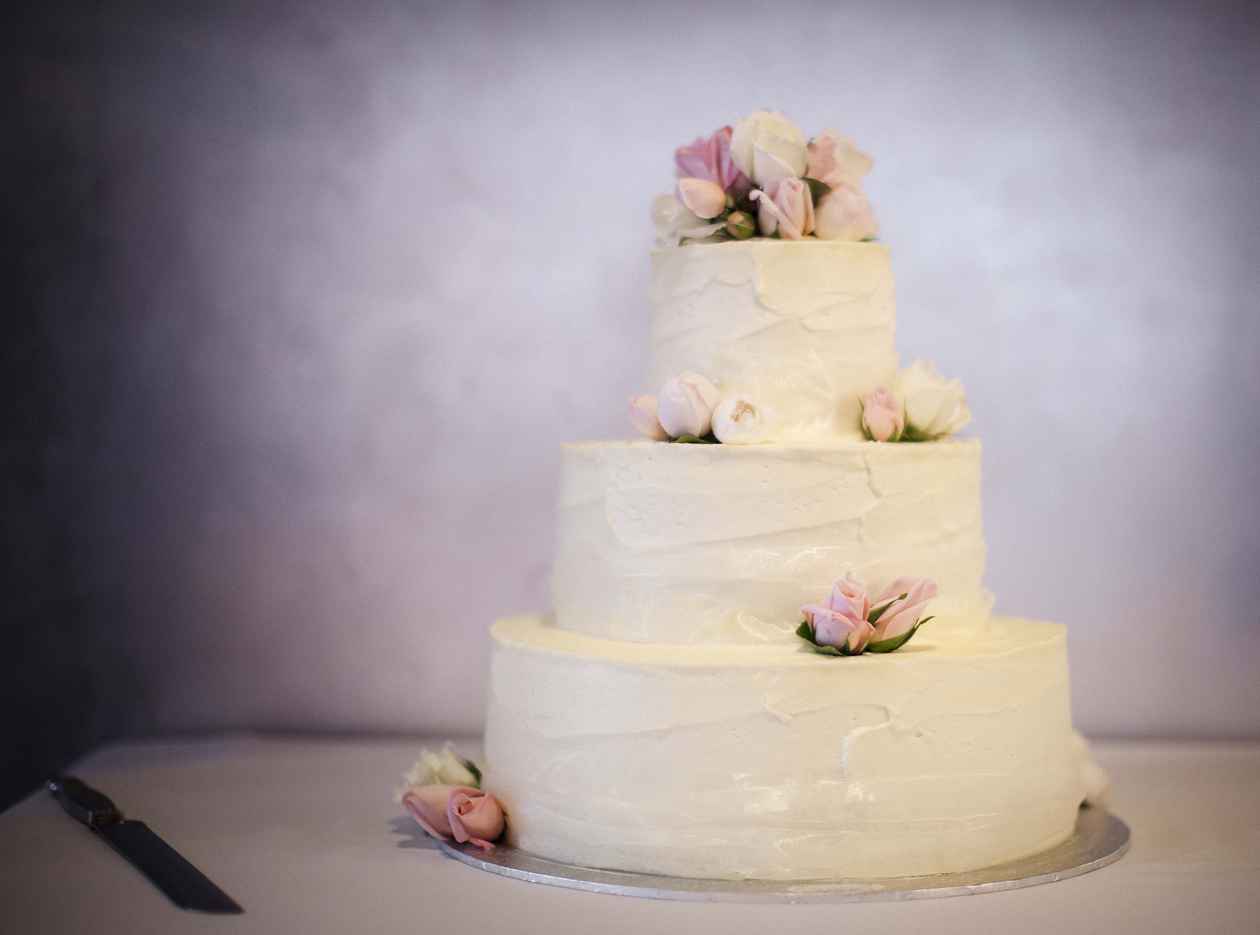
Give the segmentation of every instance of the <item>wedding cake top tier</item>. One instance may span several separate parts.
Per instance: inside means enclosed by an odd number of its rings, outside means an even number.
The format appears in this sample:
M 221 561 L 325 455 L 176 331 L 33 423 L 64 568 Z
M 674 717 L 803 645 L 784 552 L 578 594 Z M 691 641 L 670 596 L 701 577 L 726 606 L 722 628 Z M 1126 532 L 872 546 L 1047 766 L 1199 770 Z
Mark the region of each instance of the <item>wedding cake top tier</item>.
M 764 440 L 860 439 L 860 396 L 878 386 L 891 383 L 896 373 L 894 284 L 887 247 L 877 243 L 756 238 L 740 242 L 693 244 L 656 250 L 652 257 L 651 386 L 658 386 L 678 373 L 695 370 L 725 390 L 757 402 L 771 427 Z
M 651 205 L 658 243 L 652 258 L 651 365 L 646 392 L 630 399 L 630 419 L 636 430 L 654 440 L 692 443 L 759 444 L 770 442 L 825 444 L 856 440 L 921 442 L 947 437 L 970 420 L 960 383 L 943 379 L 924 362 L 897 373 L 894 288 L 887 247 L 876 241 L 878 228 L 863 186 L 874 160 L 834 129 L 810 138 L 784 114 L 761 110 L 675 150 L 675 191 L 658 196 Z

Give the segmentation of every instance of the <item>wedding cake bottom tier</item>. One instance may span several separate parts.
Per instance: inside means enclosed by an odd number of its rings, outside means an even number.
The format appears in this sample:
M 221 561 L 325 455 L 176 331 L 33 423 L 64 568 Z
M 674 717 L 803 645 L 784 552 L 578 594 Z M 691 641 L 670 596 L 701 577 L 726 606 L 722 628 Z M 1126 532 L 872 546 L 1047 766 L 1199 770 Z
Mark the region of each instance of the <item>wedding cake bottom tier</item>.
M 529 853 L 574 865 L 697 878 L 788 880 L 891 877 L 962 871 L 988 866 L 1048 849 L 1071 835 L 1084 790 L 1084 749 L 1071 727 L 1065 628 L 1056 624 L 994 617 L 982 641 L 961 645 L 932 639 L 929 623 L 913 642 L 893 654 L 840 657 L 818 655 L 791 643 L 758 646 L 693 646 L 617 642 L 557 629 L 538 616 L 495 623 L 486 741 L 486 786 L 500 798 L 509 816 L 509 841 Z

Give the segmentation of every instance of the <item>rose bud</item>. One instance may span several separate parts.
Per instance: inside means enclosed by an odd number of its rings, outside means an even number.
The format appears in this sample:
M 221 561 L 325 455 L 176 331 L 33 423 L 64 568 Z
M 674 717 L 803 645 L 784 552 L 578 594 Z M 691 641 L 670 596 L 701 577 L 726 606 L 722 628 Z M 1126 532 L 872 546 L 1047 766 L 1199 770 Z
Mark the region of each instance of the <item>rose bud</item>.
M 904 411 L 902 406 L 894 396 L 886 389 L 881 387 L 861 398 L 861 427 L 867 438 L 877 442 L 894 442 L 899 440 L 904 429 Z
M 864 619 L 848 612 L 843 612 L 824 605 L 807 605 L 801 608 L 805 619 L 812 629 L 815 644 L 845 648 L 849 654 L 859 654 L 865 649 L 875 632 L 871 624 Z
M 905 423 L 921 438 L 933 439 L 954 433 L 969 423 L 971 415 L 965 399 L 965 392 L 959 380 L 946 380 L 938 374 L 932 365 L 923 361 L 917 361 L 897 375 L 897 391 L 905 404 Z
M 449 839 L 453 833 L 447 814 L 448 805 L 452 792 L 460 788 L 468 788 L 449 785 L 410 786 L 402 795 L 402 803 L 420 826 L 434 838 Z
M 851 185 L 842 183 L 834 187 L 831 192 L 821 198 L 816 209 L 814 231 L 816 237 L 825 240 L 860 241 L 874 238 L 878 230 L 869 201 L 863 191 Z
M 845 578 L 838 580 L 834 585 L 825 606 L 848 616 L 865 620 L 868 616 L 871 605 L 870 599 L 865 585 L 850 573 Z
M 669 435 L 662 427 L 658 418 L 658 405 L 656 397 L 649 395 L 640 395 L 629 398 L 629 414 L 630 420 L 635 429 L 648 438 L 659 441 L 668 440 Z
M 741 197 L 752 187 L 750 181 L 734 164 L 731 153 L 730 143 L 733 131 L 731 127 L 724 125 L 707 138 L 699 138 L 689 145 L 678 148 L 675 153 L 676 175 L 681 178 L 699 178 L 717 183 L 730 195 Z
M 881 642 L 903 635 L 915 627 L 923 616 L 923 611 L 927 603 L 938 595 L 937 585 L 931 579 L 904 577 L 895 580 L 881 593 L 872 606 L 878 609 L 882 604 L 886 608 L 876 621 L 875 642 Z
M 734 211 L 727 217 L 725 228 L 727 233 L 733 238 L 739 240 L 747 239 L 753 236 L 757 229 L 756 222 L 749 213 L 741 211 Z
M 502 834 L 505 822 L 503 811 L 499 803 L 493 796 L 470 787 L 454 788 L 447 803 L 446 816 L 455 840 L 460 843 L 470 842 L 486 850 L 494 848 L 491 842 Z
M 694 178 L 683 178 L 678 181 L 678 191 L 679 199 L 687 209 L 701 219 L 711 219 L 722 213 L 726 207 L 726 194 L 720 185 L 715 182 Z
M 871 157 L 857 148 L 853 141 L 832 130 L 826 130 L 807 145 L 807 176 L 821 181 L 831 188 L 844 184 L 859 188 L 862 178 L 871 170 L 873 163 Z
M 707 378 L 692 372 L 686 372 L 665 382 L 658 395 L 658 419 L 664 430 L 673 438 L 688 435 L 703 437 L 710 432 L 713 409 L 721 397 L 717 389 Z
M 479 786 L 478 778 L 469 768 L 466 762 L 456 754 L 451 744 L 447 742 L 437 754 L 428 748 L 422 748 L 418 760 L 404 777 L 407 787 L 435 785 L 460 786 Z
M 769 419 L 767 413 L 746 399 L 739 397 L 728 397 L 720 402 L 714 410 L 712 418 L 712 431 L 716 438 L 724 444 L 755 444 L 766 440 L 766 430 Z
M 797 240 L 814 231 L 815 216 L 811 190 L 807 184 L 796 178 L 789 178 L 781 181 L 773 189 L 773 194 L 767 191 L 753 191 L 749 197 L 758 202 L 758 225 L 763 235 L 770 236 L 777 230 L 782 239 Z

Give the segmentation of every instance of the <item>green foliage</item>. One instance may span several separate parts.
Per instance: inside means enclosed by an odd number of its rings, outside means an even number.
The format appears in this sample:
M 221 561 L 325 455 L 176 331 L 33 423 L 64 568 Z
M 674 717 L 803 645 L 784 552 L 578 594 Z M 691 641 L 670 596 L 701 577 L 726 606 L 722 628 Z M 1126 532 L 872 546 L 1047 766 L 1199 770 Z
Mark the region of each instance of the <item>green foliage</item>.
M 815 653 L 823 655 L 840 656 L 850 656 L 860 654 L 850 651 L 847 645 L 839 647 L 820 644 L 816 642 L 813 629 L 807 621 L 802 621 L 796 631 L 796 635 L 808 642 Z
M 869 613 L 867 619 L 872 625 L 876 624 L 878 621 L 891 605 L 897 601 L 904 599 L 908 596 L 908 591 L 899 595 L 889 599 L 873 608 Z
M 933 618 L 925 617 L 916 623 L 914 627 L 899 636 L 887 640 L 869 643 L 865 650 L 872 653 L 887 653 L 895 651 L 909 642 L 921 626 Z
M 721 444 L 711 432 L 701 437 L 689 434 L 685 434 L 672 440 L 676 443 L 683 444 Z

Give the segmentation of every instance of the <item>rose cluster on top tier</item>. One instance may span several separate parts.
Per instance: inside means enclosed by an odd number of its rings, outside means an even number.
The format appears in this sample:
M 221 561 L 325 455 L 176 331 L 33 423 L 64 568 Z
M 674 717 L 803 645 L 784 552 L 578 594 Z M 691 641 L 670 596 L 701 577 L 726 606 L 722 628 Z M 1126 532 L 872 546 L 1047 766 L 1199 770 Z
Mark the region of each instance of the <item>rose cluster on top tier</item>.
M 653 203 L 652 214 L 660 244 L 673 246 L 685 241 L 743 240 L 757 235 L 795 240 L 811 235 L 819 239 L 857 241 L 874 239 L 878 228 L 861 184 L 874 162 L 849 139 L 830 129 L 808 142 L 796 124 L 778 112 L 759 111 L 675 151 L 677 183 L 674 195 L 660 195 Z

